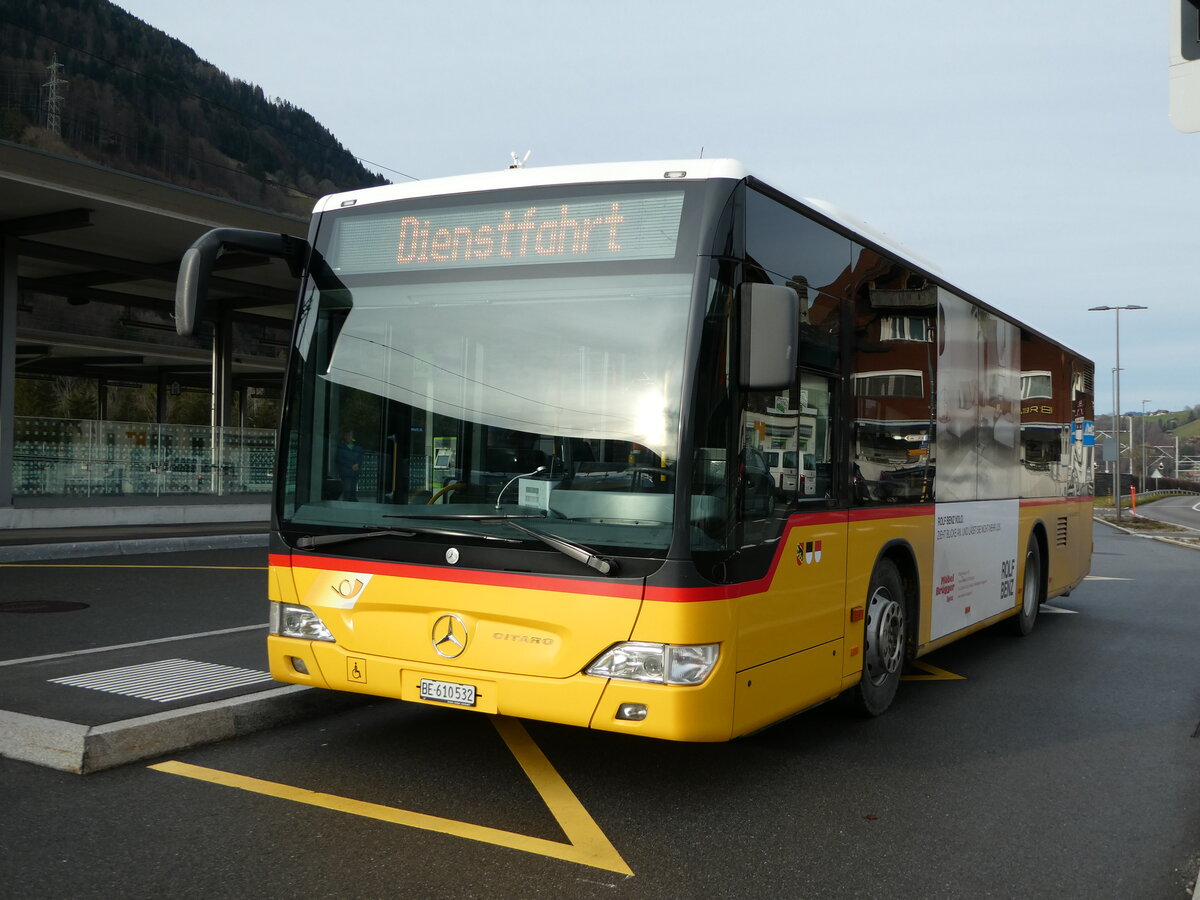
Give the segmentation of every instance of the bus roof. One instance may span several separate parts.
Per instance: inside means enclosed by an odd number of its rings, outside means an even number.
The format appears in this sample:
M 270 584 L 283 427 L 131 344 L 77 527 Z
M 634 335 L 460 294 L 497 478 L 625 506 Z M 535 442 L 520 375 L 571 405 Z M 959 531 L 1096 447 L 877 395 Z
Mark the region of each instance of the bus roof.
M 726 179 L 739 180 L 752 175 L 743 164 L 734 159 L 715 158 L 567 165 L 563 166 L 510 168 L 491 172 L 452 176 L 363 189 L 326 196 L 318 200 L 313 213 L 320 213 L 346 206 L 516 188 L 612 182 L 649 182 L 653 181 Z M 939 275 L 939 268 L 835 205 L 815 198 L 795 197 L 796 201 L 820 213 L 851 231 L 858 233 Z
M 695 159 L 512 168 L 484 173 L 438 178 L 364 189 L 326 196 L 317 201 L 314 214 L 352 205 L 515 188 L 609 182 L 669 181 L 674 179 L 703 180 L 718 178 L 740 180 L 750 174 L 741 163 L 731 159 Z
M 413 181 L 407 183 L 366 188 L 322 197 L 314 205 L 313 215 L 350 206 L 515 188 L 614 182 L 670 182 L 674 180 L 699 181 L 713 179 L 747 180 L 815 213 L 825 220 L 922 270 L 943 286 L 997 315 L 1051 342 L 1072 355 L 1079 356 L 1078 352 L 1022 323 L 1008 314 L 950 284 L 938 265 L 923 258 L 896 240 L 834 205 L 822 200 L 788 194 L 757 178 L 739 161 L 727 158 L 712 158 L 585 164 L 539 167 L 515 167 L 489 172 Z

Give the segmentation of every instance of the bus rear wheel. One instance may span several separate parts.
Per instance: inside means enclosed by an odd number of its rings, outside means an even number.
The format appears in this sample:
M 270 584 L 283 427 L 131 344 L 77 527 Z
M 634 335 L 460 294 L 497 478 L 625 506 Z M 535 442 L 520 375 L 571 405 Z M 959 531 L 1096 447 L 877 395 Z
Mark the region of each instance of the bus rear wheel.
M 1035 534 L 1031 534 L 1028 541 L 1025 557 L 1024 577 L 1022 583 L 1022 607 L 1017 616 L 1013 618 L 1013 628 L 1019 636 L 1029 635 L 1035 626 L 1040 606 L 1044 599 L 1043 580 L 1043 563 L 1040 545 Z
M 906 649 L 908 628 L 903 583 L 896 565 L 890 560 L 884 559 L 877 563 L 870 582 L 865 615 L 863 672 L 855 693 L 855 699 L 862 710 L 872 716 L 881 715 L 891 704 L 899 686 Z

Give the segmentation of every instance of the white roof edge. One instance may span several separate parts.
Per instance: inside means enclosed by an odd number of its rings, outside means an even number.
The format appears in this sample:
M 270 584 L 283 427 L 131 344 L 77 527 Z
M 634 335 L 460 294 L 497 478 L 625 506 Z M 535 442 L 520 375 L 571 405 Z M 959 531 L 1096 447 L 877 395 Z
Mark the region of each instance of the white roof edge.
M 354 205 L 502 189 L 602 182 L 622 182 L 687 180 L 692 181 L 718 178 L 741 179 L 750 174 L 740 162 L 730 159 L 692 159 L 514 168 L 484 173 L 445 177 L 363 189 L 326 196 L 319 199 L 314 208 L 314 214 L 339 208 L 354 200 Z M 668 172 L 685 172 L 683 176 L 665 177 Z
M 886 234 L 876 229 L 871 225 L 847 212 L 834 204 L 816 198 L 802 197 L 800 201 L 835 222 L 873 241 L 882 247 L 923 268 L 928 272 L 943 278 L 945 274 L 938 264 L 922 256 Z

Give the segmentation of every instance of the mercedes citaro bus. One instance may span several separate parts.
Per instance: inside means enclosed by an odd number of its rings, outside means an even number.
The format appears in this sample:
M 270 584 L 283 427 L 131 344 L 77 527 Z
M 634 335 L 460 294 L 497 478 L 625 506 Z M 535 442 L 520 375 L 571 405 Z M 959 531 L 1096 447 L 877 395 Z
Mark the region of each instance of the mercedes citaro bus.
M 685 741 L 727 741 L 847 692 L 870 715 L 889 707 L 907 661 L 1003 619 L 1029 633 L 1043 601 L 1077 587 L 1088 571 L 1091 548 L 1093 365 L 1072 351 L 946 282 L 934 269 L 828 205 L 786 195 L 727 159 L 508 169 L 348 192 L 318 201 L 306 240 L 223 228 L 201 237 L 183 259 L 176 303 L 180 332 L 225 313 L 205 297 L 212 264 L 226 250 L 286 257 L 300 283 L 279 439 L 270 553 L 270 667 L 278 680 L 429 704 Z M 804 477 L 778 478 L 768 460 L 784 453 L 804 460 Z

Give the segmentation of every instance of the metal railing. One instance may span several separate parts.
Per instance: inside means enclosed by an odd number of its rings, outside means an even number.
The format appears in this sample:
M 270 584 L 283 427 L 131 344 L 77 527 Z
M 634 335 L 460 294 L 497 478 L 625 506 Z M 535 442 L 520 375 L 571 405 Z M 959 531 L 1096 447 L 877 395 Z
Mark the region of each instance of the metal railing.
M 13 497 L 157 496 L 197 494 L 217 496 L 268 492 L 271 488 L 276 439 L 274 429 L 135 423 L 17 416 L 14 420 Z

